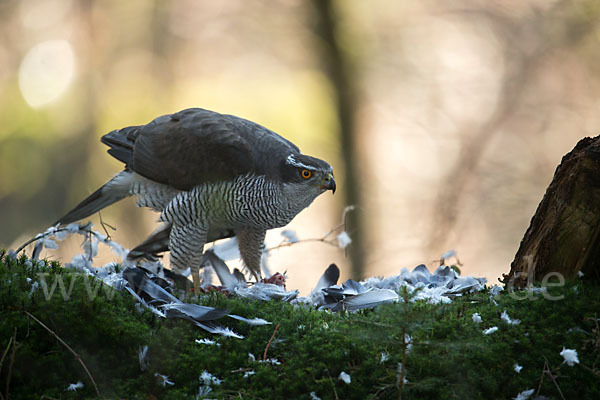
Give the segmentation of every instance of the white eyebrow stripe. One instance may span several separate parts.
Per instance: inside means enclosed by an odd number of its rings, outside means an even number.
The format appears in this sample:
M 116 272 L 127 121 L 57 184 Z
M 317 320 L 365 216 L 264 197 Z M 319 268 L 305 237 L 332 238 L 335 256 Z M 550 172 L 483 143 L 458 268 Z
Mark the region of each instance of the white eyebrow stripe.
M 286 159 L 286 163 L 295 166 L 295 167 L 308 169 L 313 171 L 317 171 L 317 168 L 313 167 L 314 166 L 309 166 L 300 162 L 296 160 L 293 154 L 290 154 Z

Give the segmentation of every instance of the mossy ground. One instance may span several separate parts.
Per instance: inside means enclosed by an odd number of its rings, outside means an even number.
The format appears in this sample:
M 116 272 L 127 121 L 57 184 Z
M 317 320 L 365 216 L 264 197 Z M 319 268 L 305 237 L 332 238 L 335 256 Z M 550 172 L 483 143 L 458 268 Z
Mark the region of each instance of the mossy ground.
M 353 314 L 321 312 L 275 301 L 263 302 L 227 298 L 214 293 L 197 300 L 205 305 L 229 308 L 233 313 L 250 318 L 259 317 L 271 321 L 273 325 L 253 327 L 226 317 L 223 323 L 246 337 L 242 340 L 212 335 L 183 320 L 165 320 L 139 308 L 129 293 L 98 291 L 98 296 L 88 296 L 82 275 L 73 275 L 54 262 L 45 267 L 3 256 L 0 261 L 0 359 L 0 394 L 11 399 L 94 398 L 96 393 L 86 373 L 73 354 L 52 335 L 24 312 L 29 312 L 50 328 L 81 357 L 98 385 L 101 398 L 164 399 L 194 398 L 200 386 L 199 376 L 205 369 L 223 382 L 212 386 L 211 398 L 276 399 L 280 398 L 309 399 L 311 391 L 323 399 L 376 399 L 399 398 L 400 386 L 398 363 L 402 361 L 404 332 L 412 337 L 413 343 L 405 357 L 406 381 L 401 390 L 402 399 L 508 399 L 527 389 L 538 389 L 546 361 L 553 370 L 556 384 L 545 375 L 539 393 L 550 398 L 561 398 L 558 387 L 565 398 L 600 399 L 600 333 L 597 320 L 600 316 L 600 288 L 580 281 L 549 289 L 552 296 L 563 296 L 562 300 L 550 300 L 538 293 L 517 295 L 501 294 L 495 297 L 496 306 L 486 292 L 459 297 L 450 304 L 433 305 L 422 302 L 392 304 Z M 48 273 L 45 280 L 50 284 L 60 274 L 67 285 L 74 278 L 73 290 L 69 300 L 63 300 L 59 286 L 48 301 L 41 288 L 30 294 L 32 283 L 39 279 L 39 272 Z M 279 360 L 279 365 L 249 361 L 249 352 L 260 360 L 277 324 L 281 324 L 275 338 L 268 348 L 268 357 Z M 559 354 L 563 347 L 577 349 L 581 365 L 567 366 Z M 149 368 L 142 373 L 138 358 L 138 348 L 149 346 Z M 504 310 L 521 324 L 511 326 L 499 318 Z M 166 375 L 175 384 L 164 387 L 154 373 Z M 76 392 L 65 391 L 68 385 L 79 381 L 86 385 Z M 195 339 L 215 339 L 221 346 L 196 344 Z M 350 385 L 337 378 L 342 370 L 351 375 Z M 481 330 L 498 325 L 498 331 L 486 336 Z M 477 325 L 471 318 L 476 311 L 484 321 Z M 519 374 L 514 371 L 515 362 L 523 367 Z M 382 362 L 382 353 L 390 356 Z M 256 373 L 243 377 L 248 370 Z M 5 386 L 10 375 L 10 387 Z

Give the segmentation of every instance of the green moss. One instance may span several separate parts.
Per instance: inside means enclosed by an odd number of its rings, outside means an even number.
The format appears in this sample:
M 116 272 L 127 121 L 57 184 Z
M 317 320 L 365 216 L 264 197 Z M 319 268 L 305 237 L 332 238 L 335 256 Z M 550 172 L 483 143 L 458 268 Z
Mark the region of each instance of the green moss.
M 565 398 L 600 399 L 600 377 L 581 365 L 567 366 L 559 354 L 563 347 L 577 349 L 581 364 L 598 371 L 600 352 L 596 317 L 600 318 L 600 294 L 599 287 L 579 282 L 551 289 L 551 294 L 564 296 L 561 300 L 550 301 L 537 292 L 524 301 L 505 293 L 496 297 L 497 307 L 486 292 L 460 297 L 450 304 L 432 305 L 423 302 L 385 305 L 370 311 L 334 314 L 277 302 L 261 302 L 227 298 L 216 293 L 198 299 L 201 304 L 229 308 L 233 313 L 251 318 L 258 317 L 271 321 L 273 325 L 253 327 L 226 317 L 222 322 L 247 338 L 241 340 L 211 335 L 186 321 L 160 319 L 147 311 L 140 311 L 130 294 L 99 289 L 96 296 L 89 296 L 82 276 L 68 272 L 56 263 L 32 264 L 24 258 L 16 260 L 3 255 L 0 259 L 0 356 L 9 348 L 0 370 L 0 390 L 4 396 L 12 349 L 10 399 L 38 399 L 43 396 L 62 399 L 95 397 L 95 390 L 80 363 L 55 337 L 26 315 L 27 311 L 43 322 L 79 354 L 97 383 L 102 398 L 146 399 L 151 397 L 172 399 L 194 398 L 200 385 L 199 376 L 204 369 L 223 381 L 221 385 L 213 385 L 210 398 L 308 398 L 313 391 L 322 399 L 396 399 L 399 394 L 397 365 L 402 360 L 404 331 L 412 337 L 413 343 L 405 361 L 407 382 L 402 388 L 402 399 L 475 399 L 512 398 L 525 389 L 537 389 L 546 359 L 559 377 L 557 381 Z M 47 301 L 41 288 L 30 294 L 32 283 L 40 279 L 39 273 L 46 273 L 49 286 L 58 275 L 64 280 L 66 289 L 73 279 L 73 288 L 69 300 L 62 299 L 59 286 Z M 279 365 L 249 361 L 249 352 L 260 360 L 277 324 L 279 328 L 266 357 L 278 360 Z M 539 393 L 552 398 L 560 398 L 555 384 L 545 377 Z M 138 348 L 149 346 L 150 369 L 141 372 L 138 358 Z M 509 326 L 499 318 L 504 310 L 521 324 Z M 81 380 L 86 386 L 75 393 L 64 391 L 68 385 Z M 166 375 L 176 384 L 163 388 L 155 373 Z M 217 341 L 221 346 L 199 345 L 193 340 L 206 337 Z M 337 378 L 343 370 L 353 378 L 349 386 Z M 498 325 L 498 332 L 485 336 L 481 330 Z M 471 320 L 476 311 L 484 321 L 478 325 Z M 7 347 L 16 330 L 17 347 Z M 513 370 L 515 362 L 524 367 L 520 374 Z M 389 359 L 382 362 L 382 353 L 389 354 Z M 244 378 L 248 370 L 256 373 Z

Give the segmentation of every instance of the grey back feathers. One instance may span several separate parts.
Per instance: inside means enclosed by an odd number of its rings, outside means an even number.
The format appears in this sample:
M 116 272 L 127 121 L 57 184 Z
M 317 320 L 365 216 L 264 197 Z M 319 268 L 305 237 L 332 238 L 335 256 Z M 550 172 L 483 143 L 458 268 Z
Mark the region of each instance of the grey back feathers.
M 126 128 L 108 133 L 101 140 L 110 147 L 108 153 L 126 164 L 127 168 L 153 181 L 162 183 L 181 190 L 188 190 L 201 183 L 231 180 L 237 176 L 251 173 L 275 178 L 279 176 L 279 165 L 290 154 L 300 154 L 297 146 L 273 132 L 253 122 L 230 115 L 225 115 L 203 109 L 196 108 L 184 110 L 174 114 L 159 117 L 146 125 Z

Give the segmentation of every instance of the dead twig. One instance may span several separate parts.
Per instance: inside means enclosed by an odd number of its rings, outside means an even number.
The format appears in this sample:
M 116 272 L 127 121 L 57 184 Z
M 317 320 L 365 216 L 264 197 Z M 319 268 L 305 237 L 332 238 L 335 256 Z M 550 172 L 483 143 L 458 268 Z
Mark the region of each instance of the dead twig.
M 309 239 L 304 239 L 293 242 L 285 242 L 271 248 L 267 249 L 269 252 L 277 249 L 291 246 L 297 244 L 301 243 L 314 242 L 322 242 L 329 245 L 336 246 L 336 244 L 332 242 L 322 238 L 313 238 Z
M 274 339 L 277 332 L 280 327 L 280 324 L 277 324 L 270 339 L 269 340 L 265 348 L 263 355 L 263 361 L 266 360 L 268 350 L 271 344 Z
M 12 343 L 13 339 L 13 337 L 10 337 L 9 341 L 5 350 L 1 358 L 0 359 L 0 373 L 2 370 L 3 362 L 4 362 L 6 355 L 7 355 Z M 1 396 L 1 392 L 0 394 Z
M 65 342 L 53 331 L 49 328 L 42 322 L 30 313 L 26 311 L 24 311 L 27 315 L 39 324 L 45 329 L 53 336 L 64 346 L 71 352 L 76 359 L 82 366 L 88 376 L 94 387 L 97 395 L 99 398 L 100 396 L 99 390 L 95 381 L 93 377 L 85 364 L 82 359 L 77 352 L 76 352 Z
M 328 369 L 324 370 L 327 372 L 329 379 L 333 389 L 334 395 L 336 400 L 340 400 L 339 399 L 335 386 L 335 384 L 331 375 Z
M 23 244 L 16 250 L 15 254 L 19 254 L 22 250 L 30 244 L 36 242 L 49 236 L 52 236 L 59 232 L 66 231 L 69 229 L 65 228 L 60 228 L 55 230 L 49 231 L 39 234 L 27 241 Z
M 12 344 L 12 349 L 9 362 L 7 375 L 6 380 L 5 392 L 3 398 L 5 399 L 9 399 L 9 390 L 12 373 L 12 369 L 14 362 L 14 357 L 16 352 L 17 346 L 16 337 L 17 333 L 17 329 L 15 326 L 13 335 L 9 343 Z M 2 360 L 4 362 L 4 355 Z M 6 350 L 8 352 L 8 346 Z
M 580 363 L 581 364 L 577 364 L 593 374 L 597 376 L 596 377 L 600 378 L 600 371 L 596 370 L 585 365 Z
M 545 361 L 542 372 L 540 377 L 540 381 L 536 392 L 536 397 L 539 396 L 539 395 L 543 381 L 543 379 L 548 367 L 546 358 Z
M 536 394 L 536 396 L 539 396 L 544 377 L 544 375 L 548 375 L 550 379 L 555 385 L 560 395 L 561 399 L 566 400 L 558 384 L 555 379 L 555 377 L 552 373 L 552 371 L 550 367 L 550 365 L 546 357 L 544 356 L 545 363 L 543 368 L 542 373 Z
M 116 231 L 116 228 L 109 224 L 103 221 L 102 216 L 100 210 L 98 213 L 100 219 L 100 223 L 106 235 L 106 239 L 104 240 L 108 241 L 112 240 L 112 238 L 110 234 L 106 228 L 107 227 L 114 231 Z
M 312 242 L 320 242 L 331 245 L 337 247 L 337 244 L 335 243 L 335 239 L 328 239 L 332 234 L 340 229 L 345 227 L 345 223 L 341 223 L 332 229 L 320 238 L 315 238 L 303 239 L 291 242 L 292 241 L 285 241 L 276 246 L 267 249 L 268 252 L 281 248 L 290 246 L 301 243 Z

